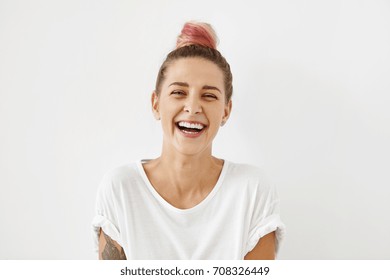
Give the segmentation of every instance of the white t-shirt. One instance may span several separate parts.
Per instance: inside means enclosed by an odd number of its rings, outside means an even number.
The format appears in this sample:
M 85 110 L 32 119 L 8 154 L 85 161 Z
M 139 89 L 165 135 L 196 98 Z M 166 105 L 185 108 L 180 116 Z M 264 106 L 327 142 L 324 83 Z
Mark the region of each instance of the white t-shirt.
M 123 248 L 127 259 L 182 259 L 186 260 L 195 259 L 243 259 L 245 255 L 255 247 L 261 237 L 276 230 L 277 249 L 284 234 L 284 226 L 280 219 L 279 212 L 279 199 L 275 189 L 261 169 L 248 165 L 233 163 L 225 160 L 220 176 L 215 186 L 205 199 L 195 206 L 189 209 L 179 209 L 173 206 L 163 199 L 153 187 L 148 179 L 140 161 L 113 169 L 105 175 L 99 187 L 96 204 L 96 215 L 92 221 L 95 244 L 95 250 L 98 251 L 98 236 L 100 228 Z

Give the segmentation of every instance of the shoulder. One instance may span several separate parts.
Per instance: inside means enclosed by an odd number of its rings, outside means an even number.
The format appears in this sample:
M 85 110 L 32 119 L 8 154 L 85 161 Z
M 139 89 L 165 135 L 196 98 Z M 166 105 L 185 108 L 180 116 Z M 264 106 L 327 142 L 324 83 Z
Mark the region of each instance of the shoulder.
M 229 162 L 229 167 L 227 171 L 227 182 L 228 182 L 236 186 L 240 186 L 242 188 L 248 188 L 253 191 L 257 190 L 262 192 L 266 191 L 267 192 L 272 191 L 275 187 L 267 171 L 263 168 L 254 165 L 242 163 L 237 163 Z
M 241 163 L 237 163 L 229 162 L 229 168 L 228 172 L 230 176 L 234 176 L 235 178 L 242 179 L 260 181 L 265 181 L 269 180 L 269 177 L 265 169 L 259 167 L 254 165 Z
M 118 166 L 107 171 L 103 176 L 100 183 L 99 188 L 100 192 L 104 192 L 116 190 L 123 187 L 133 183 L 137 182 L 139 175 L 138 167 L 136 162 L 125 164 L 125 165 Z
M 126 164 L 112 168 L 105 173 L 103 178 L 109 180 L 121 180 L 131 178 L 139 175 L 137 163 L 138 165 L 138 162 L 131 162 L 133 163 Z
M 226 181 L 227 185 L 227 189 L 231 190 L 235 195 L 237 197 L 245 197 L 246 201 L 251 209 L 262 214 L 265 209 L 270 209 L 276 205 L 279 201 L 279 198 L 277 188 L 273 181 L 270 177 L 268 172 L 263 168 L 248 164 L 243 164 L 231 163 L 229 167 L 230 172 L 228 173 L 228 177 Z

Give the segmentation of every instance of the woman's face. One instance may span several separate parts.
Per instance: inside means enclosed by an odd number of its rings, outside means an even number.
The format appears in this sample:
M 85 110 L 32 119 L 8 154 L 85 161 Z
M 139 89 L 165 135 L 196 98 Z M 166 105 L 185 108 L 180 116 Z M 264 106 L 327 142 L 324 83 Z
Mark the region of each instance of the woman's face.
M 226 104 L 225 96 L 224 79 L 222 71 L 213 62 L 200 58 L 181 58 L 169 65 L 166 74 L 165 79 L 161 86 L 160 94 L 159 96 L 154 92 L 152 96 L 152 101 L 153 111 L 156 118 L 161 120 L 163 130 L 164 148 L 173 149 L 183 154 L 189 155 L 193 155 L 205 152 L 211 154 L 211 144 L 218 131 L 219 127 L 228 119 L 231 108 L 231 102 Z

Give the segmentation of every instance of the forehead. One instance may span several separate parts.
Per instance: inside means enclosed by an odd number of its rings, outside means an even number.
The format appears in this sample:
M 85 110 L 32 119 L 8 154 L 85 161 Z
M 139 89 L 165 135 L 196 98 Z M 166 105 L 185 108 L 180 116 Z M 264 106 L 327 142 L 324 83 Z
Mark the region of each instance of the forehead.
M 223 87 L 224 78 L 221 69 L 214 63 L 205 59 L 201 58 L 181 58 L 176 60 L 170 64 L 167 70 L 165 82 L 165 85 L 168 85 L 173 82 L 185 82 L 191 85 L 198 86 L 209 85 Z

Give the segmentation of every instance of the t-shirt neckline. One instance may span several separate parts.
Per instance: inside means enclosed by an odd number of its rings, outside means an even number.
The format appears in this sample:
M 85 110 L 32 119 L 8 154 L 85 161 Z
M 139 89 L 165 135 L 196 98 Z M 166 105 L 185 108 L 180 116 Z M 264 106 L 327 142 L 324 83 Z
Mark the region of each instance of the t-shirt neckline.
M 201 208 L 209 202 L 213 198 L 220 188 L 227 172 L 228 166 L 229 166 L 229 162 L 225 160 L 224 161 L 219 177 L 215 185 L 208 195 L 199 203 L 191 208 L 185 209 L 181 209 L 174 206 L 165 200 L 156 190 L 152 185 L 143 167 L 142 163 L 149 161 L 146 159 L 141 159 L 136 162 L 137 164 L 138 170 L 146 186 L 152 194 L 161 204 L 167 208 L 180 213 L 191 213 Z

